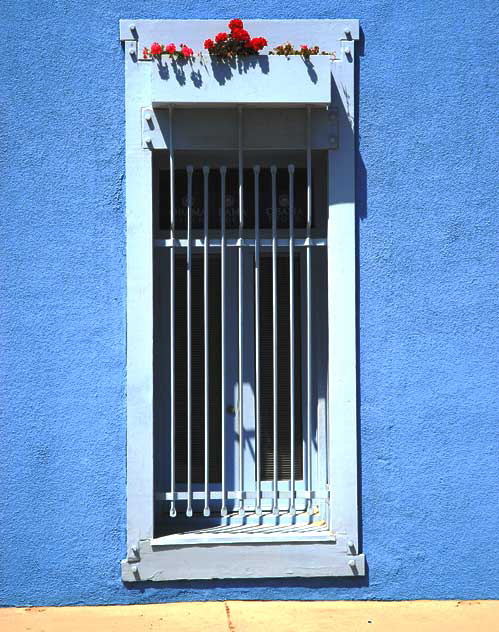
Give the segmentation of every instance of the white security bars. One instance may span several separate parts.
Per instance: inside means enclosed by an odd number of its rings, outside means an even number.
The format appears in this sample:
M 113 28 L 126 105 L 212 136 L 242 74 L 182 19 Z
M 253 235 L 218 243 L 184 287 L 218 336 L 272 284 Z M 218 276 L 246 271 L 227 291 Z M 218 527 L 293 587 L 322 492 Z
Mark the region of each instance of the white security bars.
M 182 157 L 182 162 L 192 158 L 194 163 L 177 169 L 174 146 L 176 109 L 169 107 L 169 151 L 168 188 L 168 206 L 160 194 L 158 214 L 168 216 L 167 239 L 155 239 L 155 247 L 169 249 L 169 345 L 157 341 L 160 352 L 169 347 L 169 415 L 163 414 L 157 423 L 170 425 L 170 489 L 156 492 L 157 500 L 169 501 L 169 518 L 178 520 L 160 526 L 160 532 L 178 531 L 182 518 L 210 518 L 205 524 L 213 524 L 215 512 L 226 519 L 221 524 L 243 524 L 244 517 L 256 516 L 255 523 L 282 524 L 287 515 L 290 523 L 313 522 L 315 514 L 326 518 L 329 493 L 325 460 L 319 449 L 319 424 L 312 417 L 317 406 L 312 391 L 312 251 L 326 247 L 326 237 L 312 238 L 312 188 L 311 107 L 303 109 L 305 147 L 289 152 L 261 151 L 261 164 L 252 164 L 245 180 L 245 153 L 243 143 L 244 107 L 237 107 L 237 219 L 227 184 L 228 167 L 217 156 L 213 164 L 205 164 L 211 147 Z M 203 391 L 203 410 L 199 411 L 199 387 L 193 393 L 193 273 L 202 272 L 202 324 L 197 312 L 194 323 L 202 333 L 202 371 L 198 371 L 194 380 Z M 210 348 L 210 302 L 215 298 L 209 272 L 220 256 L 220 349 Z M 237 361 L 236 423 L 232 430 L 238 438 L 227 445 L 227 363 L 234 365 Z M 212 416 L 210 397 L 210 354 L 220 354 L 219 377 L 220 418 Z M 233 283 L 227 288 L 227 248 L 237 250 L 237 300 Z M 237 304 L 237 351 L 227 345 L 227 328 L 235 329 L 227 308 L 227 303 Z M 271 313 L 271 344 L 262 347 L 261 315 Z M 262 181 L 270 178 L 270 208 L 260 208 Z M 304 172 L 297 185 L 307 208 L 295 208 L 296 174 Z M 210 478 L 210 451 L 220 455 L 220 467 Z M 237 237 L 227 240 L 227 199 L 231 206 L 230 227 L 237 230 Z M 268 424 L 262 428 L 262 404 L 271 408 L 271 433 Z M 252 389 L 251 410 L 244 403 L 245 379 Z M 261 365 L 271 354 L 272 375 L 262 374 Z M 185 293 L 176 281 L 185 259 Z M 253 322 L 245 333 L 245 308 L 254 312 Z M 185 355 L 185 378 L 177 370 L 179 353 Z M 283 169 L 272 161 L 285 162 L 288 155 L 299 159 L 300 167 L 289 161 Z M 270 226 L 270 239 L 260 239 L 262 221 Z M 305 362 L 297 363 L 296 343 L 304 348 Z M 205 424 L 193 424 L 193 404 L 197 414 L 202 413 Z M 156 291 L 161 302 L 167 286 L 159 285 Z M 295 238 L 295 222 L 302 226 L 302 238 Z M 245 305 L 245 284 L 254 286 Z M 253 375 L 246 377 L 244 367 L 250 363 Z M 297 416 L 297 401 L 307 403 Z M 197 252 L 202 252 L 202 261 L 194 267 Z M 246 198 L 251 199 L 252 211 L 244 208 Z M 271 285 L 271 294 L 262 295 L 262 288 Z M 165 173 L 161 168 L 156 175 L 160 180 Z M 220 446 L 214 445 L 214 436 L 219 436 Z M 198 486 L 202 463 L 202 489 Z M 193 197 L 200 198 L 194 210 Z M 185 338 L 176 339 L 185 328 Z M 305 297 L 304 310 L 301 305 L 301 295 Z M 322 431 L 327 443 L 327 428 Z M 311 459 L 318 459 L 315 469 Z M 193 458 L 193 442 L 197 448 Z

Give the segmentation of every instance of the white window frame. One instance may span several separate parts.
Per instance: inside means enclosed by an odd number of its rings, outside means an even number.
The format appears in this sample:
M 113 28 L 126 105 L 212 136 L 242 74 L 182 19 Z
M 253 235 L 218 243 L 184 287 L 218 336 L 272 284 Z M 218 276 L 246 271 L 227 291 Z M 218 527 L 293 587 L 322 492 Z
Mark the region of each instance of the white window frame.
M 195 48 L 201 49 L 203 40 L 210 35 L 226 29 L 226 20 L 120 20 L 120 38 L 125 46 L 127 274 L 127 557 L 122 563 L 122 580 L 127 581 L 227 578 L 341 576 L 361 576 L 365 574 L 365 556 L 359 549 L 357 414 L 356 319 L 355 113 L 355 46 L 359 36 L 358 20 L 246 20 L 245 24 L 250 32 L 265 35 L 271 47 L 288 40 L 297 44 L 308 42 L 336 52 L 336 59 L 332 64 L 332 88 L 331 115 L 334 132 L 328 152 L 328 218 L 327 222 L 328 298 L 328 468 L 331 485 L 330 522 L 334 527 L 335 539 L 330 542 L 234 544 L 201 545 L 191 544 L 155 548 L 153 541 L 153 216 L 152 152 L 143 138 L 143 111 L 151 106 L 151 72 L 153 64 L 141 62 L 141 49 L 156 40 L 186 41 Z

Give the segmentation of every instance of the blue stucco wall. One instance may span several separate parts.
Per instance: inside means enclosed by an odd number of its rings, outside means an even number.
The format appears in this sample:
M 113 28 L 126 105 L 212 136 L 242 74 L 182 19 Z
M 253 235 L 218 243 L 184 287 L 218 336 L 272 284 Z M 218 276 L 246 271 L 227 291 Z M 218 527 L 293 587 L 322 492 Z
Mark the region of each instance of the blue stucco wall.
M 6 605 L 93 604 L 211 599 L 341 599 L 498 598 L 498 518 L 497 307 L 497 160 L 497 40 L 499 16 L 497 1 L 304 0 L 289 4 L 241 0 L 236 11 L 243 18 L 359 17 L 365 36 L 365 47 L 360 61 L 359 262 L 362 514 L 363 545 L 370 565 L 367 579 L 202 582 L 126 587 L 121 583 L 119 562 L 125 553 L 125 310 L 124 103 L 123 54 L 118 38 L 118 18 L 233 17 L 225 2 L 140 3 L 128 0 L 23 3 L 2 1 L 3 51 L 1 62 L 1 159 L 0 432 L 0 603 Z

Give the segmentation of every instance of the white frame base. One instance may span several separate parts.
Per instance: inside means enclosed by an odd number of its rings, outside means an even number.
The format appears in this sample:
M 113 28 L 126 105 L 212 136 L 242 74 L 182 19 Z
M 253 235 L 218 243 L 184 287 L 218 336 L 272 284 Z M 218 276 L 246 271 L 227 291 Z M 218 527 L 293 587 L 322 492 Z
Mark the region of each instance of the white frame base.
M 122 579 L 127 582 L 144 581 L 162 581 L 208 579 L 235 579 L 297 577 L 324 577 L 333 576 L 352 577 L 365 575 L 365 555 L 349 554 L 341 543 L 282 543 L 234 545 L 223 544 L 164 547 L 153 545 L 147 540 L 140 543 L 137 557 L 122 561 Z

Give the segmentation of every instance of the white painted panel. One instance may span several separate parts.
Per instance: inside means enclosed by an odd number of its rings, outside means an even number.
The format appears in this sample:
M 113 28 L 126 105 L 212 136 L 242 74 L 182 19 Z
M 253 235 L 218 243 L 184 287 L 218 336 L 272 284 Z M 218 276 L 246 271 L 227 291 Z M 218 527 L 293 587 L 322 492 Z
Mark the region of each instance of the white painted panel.
M 340 545 L 327 542 L 279 544 L 218 545 L 212 544 L 208 546 L 196 545 L 166 547 L 153 549 L 149 543 L 143 542 L 140 548 L 140 561 L 130 563 L 126 561 L 122 562 L 122 579 L 127 582 L 140 581 L 158 581 L 227 578 L 350 576 L 361 576 L 365 574 L 365 560 L 363 555 L 347 555 Z
M 125 59 L 126 69 L 126 191 L 127 213 L 127 518 L 129 547 L 134 546 L 138 540 L 153 536 L 153 372 L 153 302 L 152 283 L 153 279 L 152 234 L 152 155 L 150 149 L 142 149 L 141 134 L 141 106 L 149 101 L 148 82 L 143 81 L 143 69 L 128 55 Z
M 330 102 L 331 70 L 331 61 L 329 56 L 312 56 L 308 62 L 300 56 L 276 56 L 256 55 L 234 61 L 219 60 L 208 55 L 195 58 L 191 61 L 181 63 L 173 62 L 165 54 L 159 62 L 152 61 L 151 83 L 152 106 L 159 106 L 171 104 L 224 104 L 229 103 L 252 104 L 321 104 L 326 105 Z
M 340 19 L 330 20 L 326 19 L 310 20 L 264 20 L 252 19 L 244 21 L 244 25 L 252 37 L 261 36 L 267 38 L 269 50 L 285 42 L 290 41 L 297 47 L 306 41 L 311 42 L 328 51 L 337 49 L 337 43 L 341 40 L 359 39 L 359 21 L 355 19 Z M 203 43 L 206 38 L 215 36 L 218 32 L 227 30 L 228 19 L 207 20 L 173 20 L 141 20 L 125 19 L 120 21 L 120 40 L 136 39 L 141 51 L 144 46 L 150 47 L 152 42 L 157 41 L 163 44 L 184 42 L 196 51 L 203 50 Z
M 237 150 L 237 108 L 233 106 L 221 108 L 200 108 L 184 107 L 175 109 L 175 150 Z M 306 107 L 280 108 L 255 108 L 245 109 L 244 143 L 245 151 L 270 150 L 303 150 L 306 146 Z M 142 123 L 143 131 L 143 139 L 149 138 L 153 149 L 167 149 L 169 136 L 168 109 L 151 108 L 145 110 Z M 334 127 L 328 117 L 327 108 L 313 108 L 311 126 L 311 149 L 324 149 L 330 147 L 330 137 Z M 255 160 L 261 161 L 261 156 L 256 156 Z
M 333 92 L 333 104 L 338 111 L 339 148 L 329 152 L 328 196 L 329 200 L 329 211 L 327 233 L 328 242 L 329 334 L 328 412 L 329 422 L 329 478 L 332 489 L 331 526 L 337 533 L 342 533 L 353 542 L 358 551 L 357 426 L 356 326 L 355 163 L 355 146 L 354 133 L 355 125 L 354 72 L 354 42 L 349 44 L 352 55 L 342 55 L 342 61 L 335 62 L 333 66 L 334 87 Z

